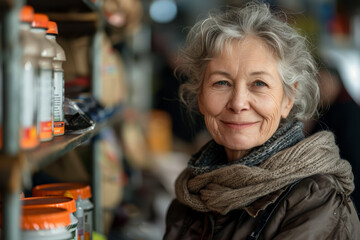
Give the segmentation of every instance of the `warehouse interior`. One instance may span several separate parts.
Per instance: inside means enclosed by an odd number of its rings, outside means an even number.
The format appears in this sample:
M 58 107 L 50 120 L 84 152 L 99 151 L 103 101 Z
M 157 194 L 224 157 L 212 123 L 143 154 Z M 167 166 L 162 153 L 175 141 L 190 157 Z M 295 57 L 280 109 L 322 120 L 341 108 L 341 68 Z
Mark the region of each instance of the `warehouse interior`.
M 44 0 L 0 0 L 0 93 L 1 154 L 0 159 L 0 180 L 2 215 L 1 239 L 20 239 L 19 222 L 21 218 L 21 197 L 32 197 L 34 186 L 53 183 L 81 183 L 90 186 L 93 208 L 92 239 L 161 240 L 164 233 L 167 207 L 175 197 L 174 182 L 193 154 L 211 138 L 200 115 L 190 115 L 180 103 L 178 92 L 181 81 L 174 73 L 178 61 L 177 54 L 184 41 L 190 27 L 198 20 L 206 16 L 211 9 L 219 9 L 228 6 L 240 6 L 250 1 L 238 0 L 76 0 L 48 1 Z M 336 135 L 342 157 L 351 162 L 355 179 L 355 186 L 360 186 L 360 149 L 358 137 L 360 133 L 360 20 L 360 4 L 355 0 L 267 0 L 270 5 L 287 13 L 289 22 L 308 38 L 315 57 L 319 63 L 324 94 L 321 119 L 315 119 L 306 125 L 306 133 L 310 134 L 315 131 L 329 126 Z M 23 100 L 21 74 L 24 45 L 21 41 L 19 16 L 23 6 L 31 6 L 34 12 L 47 15 L 50 21 L 56 22 L 58 31 L 56 41 L 64 50 L 66 58 L 63 62 L 65 127 L 64 134 L 42 142 L 28 148 L 21 144 L 20 128 L 22 113 L 20 105 Z M 360 192 L 356 187 L 353 196 L 355 204 L 360 208 Z M 333 78 L 341 79 L 333 84 Z

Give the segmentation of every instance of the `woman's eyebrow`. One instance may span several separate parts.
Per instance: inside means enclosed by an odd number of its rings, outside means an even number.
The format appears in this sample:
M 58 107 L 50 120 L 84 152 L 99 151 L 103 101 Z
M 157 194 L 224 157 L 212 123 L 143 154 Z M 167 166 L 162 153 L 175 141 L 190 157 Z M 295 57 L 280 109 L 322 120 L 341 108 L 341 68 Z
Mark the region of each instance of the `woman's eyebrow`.
M 271 74 L 265 71 L 254 71 L 256 72 L 251 72 L 250 75 L 252 76 L 256 75 L 254 76 L 259 75 L 266 75 L 271 76 Z
M 216 75 L 220 75 L 225 76 L 230 78 L 233 76 L 228 72 L 220 70 L 216 70 L 211 72 L 210 72 L 209 76 Z M 249 76 L 257 76 L 266 75 L 270 77 L 272 77 L 272 74 L 266 71 L 254 71 L 249 74 Z
M 212 76 L 210 75 L 220 75 L 229 76 L 230 78 L 231 74 L 229 73 L 224 71 L 218 70 L 214 71 L 213 71 L 208 75 Z

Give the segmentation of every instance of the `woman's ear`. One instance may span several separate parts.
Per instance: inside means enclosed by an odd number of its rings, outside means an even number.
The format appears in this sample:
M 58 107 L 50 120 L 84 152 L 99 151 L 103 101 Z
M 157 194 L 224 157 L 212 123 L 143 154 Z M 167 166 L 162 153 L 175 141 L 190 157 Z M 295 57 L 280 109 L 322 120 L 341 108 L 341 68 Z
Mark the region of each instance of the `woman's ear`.
M 295 91 L 297 91 L 298 87 L 298 82 L 296 82 L 296 84 L 295 82 L 293 86 Z
M 285 95 L 282 104 L 282 108 L 281 117 L 284 119 L 288 116 L 294 104 L 294 98 L 286 96 Z M 298 83 L 297 81 L 293 86 L 295 92 L 297 91 Z
M 281 116 L 283 119 L 287 118 L 287 117 L 289 114 L 294 104 L 294 100 L 293 99 L 286 96 L 285 96 L 283 100 L 282 107 Z

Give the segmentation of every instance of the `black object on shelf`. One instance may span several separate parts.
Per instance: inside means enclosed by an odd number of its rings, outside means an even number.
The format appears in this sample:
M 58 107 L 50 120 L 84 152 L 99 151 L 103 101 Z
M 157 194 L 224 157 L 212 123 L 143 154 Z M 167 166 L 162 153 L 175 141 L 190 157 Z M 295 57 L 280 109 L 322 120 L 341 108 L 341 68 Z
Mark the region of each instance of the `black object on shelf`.
M 80 134 L 93 130 L 95 127 L 95 123 L 87 114 L 83 112 L 75 102 L 68 98 L 65 98 L 64 106 L 65 122 L 65 133 L 68 134 Z

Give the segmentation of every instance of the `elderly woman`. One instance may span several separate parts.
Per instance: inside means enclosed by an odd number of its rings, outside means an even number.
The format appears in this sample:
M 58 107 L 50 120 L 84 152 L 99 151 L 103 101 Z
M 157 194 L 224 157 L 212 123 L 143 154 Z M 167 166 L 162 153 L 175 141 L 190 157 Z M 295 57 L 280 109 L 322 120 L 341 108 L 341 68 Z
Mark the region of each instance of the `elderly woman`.
M 224 13 L 215 14 L 198 23 L 191 29 L 181 56 L 181 70 L 189 79 L 180 89 L 182 99 L 190 109 L 198 109 L 203 116 L 208 130 L 213 139 L 191 158 L 186 169 L 181 173 L 176 182 L 176 198 L 169 207 L 166 222 L 166 231 L 164 239 L 313 239 L 360 239 L 359 229 L 360 225 L 357 213 L 349 196 L 354 189 L 353 176 L 349 163 L 339 157 L 339 152 L 331 132 L 321 132 L 304 139 L 303 122 L 316 112 L 319 96 L 316 67 L 306 45 L 306 40 L 291 27 L 271 12 L 266 4 L 252 3 L 241 9 L 229 9 Z

